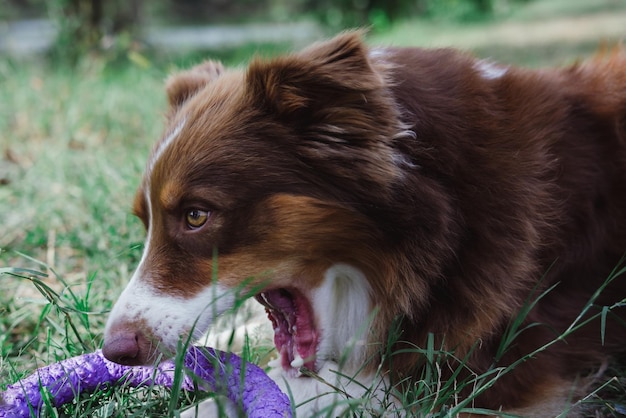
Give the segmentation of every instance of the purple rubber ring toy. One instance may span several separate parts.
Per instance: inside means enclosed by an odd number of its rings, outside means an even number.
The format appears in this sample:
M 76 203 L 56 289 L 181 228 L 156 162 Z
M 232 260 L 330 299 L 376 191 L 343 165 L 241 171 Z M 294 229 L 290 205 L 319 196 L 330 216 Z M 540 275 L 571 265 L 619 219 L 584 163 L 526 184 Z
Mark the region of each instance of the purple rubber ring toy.
M 175 367 L 172 361 L 166 361 L 155 367 L 141 366 L 134 367 L 121 365 L 109 361 L 98 351 L 70 358 L 39 369 L 32 374 L 11 385 L 1 394 L 0 411 L 0 418 L 17 418 L 37 416 L 43 404 L 42 388 L 46 388 L 51 396 L 52 405 L 57 407 L 71 401 L 81 393 L 92 392 L 106 384 L 126 384 L 134 387 L 151 386 L 160 386 L 171 387 L 174 381 Z M 291 405 L 288 398 L 266 374 L 262 369 L 252 363 L 243 362 L 239 356 L 205 347 L 191 346 L 185 355 L 184 362 L 186 373 L 181 385 L 184 390 L 199 390 L 216 391 L 220 388 L 226 388 L 226 396 L 234 403 L 241 406 L 246 416 L 253 418 L 265 418 L 292 417 Z M 199 385 L 194 383 L 193 374 L 204 383 Z

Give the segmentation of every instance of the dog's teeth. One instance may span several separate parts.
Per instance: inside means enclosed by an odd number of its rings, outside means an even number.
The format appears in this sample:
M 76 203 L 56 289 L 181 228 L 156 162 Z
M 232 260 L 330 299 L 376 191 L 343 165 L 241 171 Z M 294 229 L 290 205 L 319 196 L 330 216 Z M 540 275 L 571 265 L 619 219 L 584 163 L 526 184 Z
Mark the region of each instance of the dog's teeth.
M 300 355 L 296 354 L 295 358 L 290 364 L 292 368 L 298 369 L 303 366 L 304 366 L 304 361 Z

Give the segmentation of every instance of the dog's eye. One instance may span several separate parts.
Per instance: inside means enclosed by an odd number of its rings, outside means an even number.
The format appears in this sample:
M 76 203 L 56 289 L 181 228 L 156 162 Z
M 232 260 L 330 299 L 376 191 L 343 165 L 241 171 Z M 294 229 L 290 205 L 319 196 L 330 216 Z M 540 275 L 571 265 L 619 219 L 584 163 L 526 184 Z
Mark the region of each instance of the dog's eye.
M 204 210 L 196 209 L 191 209 L 186 212 L 186 221 L 188 226 L 192 229 L 196 229 L 202 227 L 207 221 L 209 217 L 209 212 Z

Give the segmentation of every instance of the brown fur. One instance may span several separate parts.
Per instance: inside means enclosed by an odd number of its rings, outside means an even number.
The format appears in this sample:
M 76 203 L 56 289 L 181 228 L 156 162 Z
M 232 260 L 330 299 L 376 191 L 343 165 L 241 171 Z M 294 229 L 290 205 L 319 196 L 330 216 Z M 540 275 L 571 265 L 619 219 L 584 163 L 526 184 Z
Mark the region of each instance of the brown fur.
M 479 374 L 491 366 L 504 330 L 528 298 L 554 286 L 529 314 L 524 324 L 542 323 L 523 332 L 498 364 L 507 365 L 555 338 L 571 324 L 626 251 L 626 53 L 618 51 L 566 69 L 533 71 L 511 68 L 500 78 L 484 79 L 476 68 L 476 59 L 453 50 L 387 49 L 384 54 L 370 57 L 358 34 L 348 33 L 299 53 L 271 60 L 255 59 L 244 73 L 225 71 L 213 62 L 174 77 L 168 82 L 171 127 L 186 116 L 185 141 L 177 141 L 155 166 L 150 183 L 153 204 L 165 208 L 164 218 L 151 221 L 168 226 L 156 240 L 167 252 L 153 251 L 157 287 L 182 293 L 198 291 L 212 274 L 212 250 L 218 248 L 220 276 L 226 284 L 272 272 L 272 286 L 315 286 L 325 269 L 337 261 L 351 264 L 365 272 L 372 288 L 371 298 L 378 311 L 370 335 L 371 355 L 406 348 L 401 341 L 385 347 L 391 322 L 400 317 L 401 340 L 423 347 L 429 332 L 435 334 L 437 345 L 454 351 L 459 359 L 469 355 L 468 367 Z M 509 409 L 528 406 L 611 358 L 625 359 L 626 331 L 616 318 L 626 316 L 622 307 L 608 318 L 604 345 L 597 320 L 516 368 L 476 401 L 478 406 Z M 202 202 L 213 209 L 212 223 L 204 233 L 186 237 L 178 220 L 185 202 Z M 417 354 L 394 355 L 391 363 L 393 379 L 419 375 L 422 358 Z M 589 315 L 626 297 L 626 281 L 618 276 L 597 299 Z M 145 193 L 142 188 L 136 201 L 136 213 L 145 220 Z M 194 277 L 196 281 L 180 281 L 179 277 Z

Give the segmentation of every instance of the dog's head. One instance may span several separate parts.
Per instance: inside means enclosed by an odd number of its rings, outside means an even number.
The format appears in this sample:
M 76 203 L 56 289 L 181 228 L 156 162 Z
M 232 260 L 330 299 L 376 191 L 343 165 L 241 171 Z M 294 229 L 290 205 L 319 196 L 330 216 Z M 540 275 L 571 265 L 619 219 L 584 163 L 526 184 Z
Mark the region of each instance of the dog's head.
M 133 209 L 148 231 L 142 260 L 113 310 L 107 325 L 103 350 L 106 357 L 119 363 L 140 364 L 152 362 L 160 351 L 171 355 L 181 338 L 196 338 L 208 328 L 215 316 L 232 306 L 236 291 L 253 293 L 267 308 L 276 330 L 275 340 L 285 368 L 304 366 L 315 370 L 325 359 L 338 357 L 349 338 L 357 338 L 376 296 L 388 291 L 377 277 L 385 275 L 382 252 L 383 233 L 372 219 L 373 214 L 385 207 L 402 175 L 402 162 L 391 143 L 404 131 L 386 85 L 387 64 L 371 55 L 358 34 L 348 33 L 295 54 L 269 60 L 255 59 L 246 70 L 224 70 L 221 65 L 210 61 L 173 77 L 166 84 L 170 104 L 165 135 L 152 151 Z

